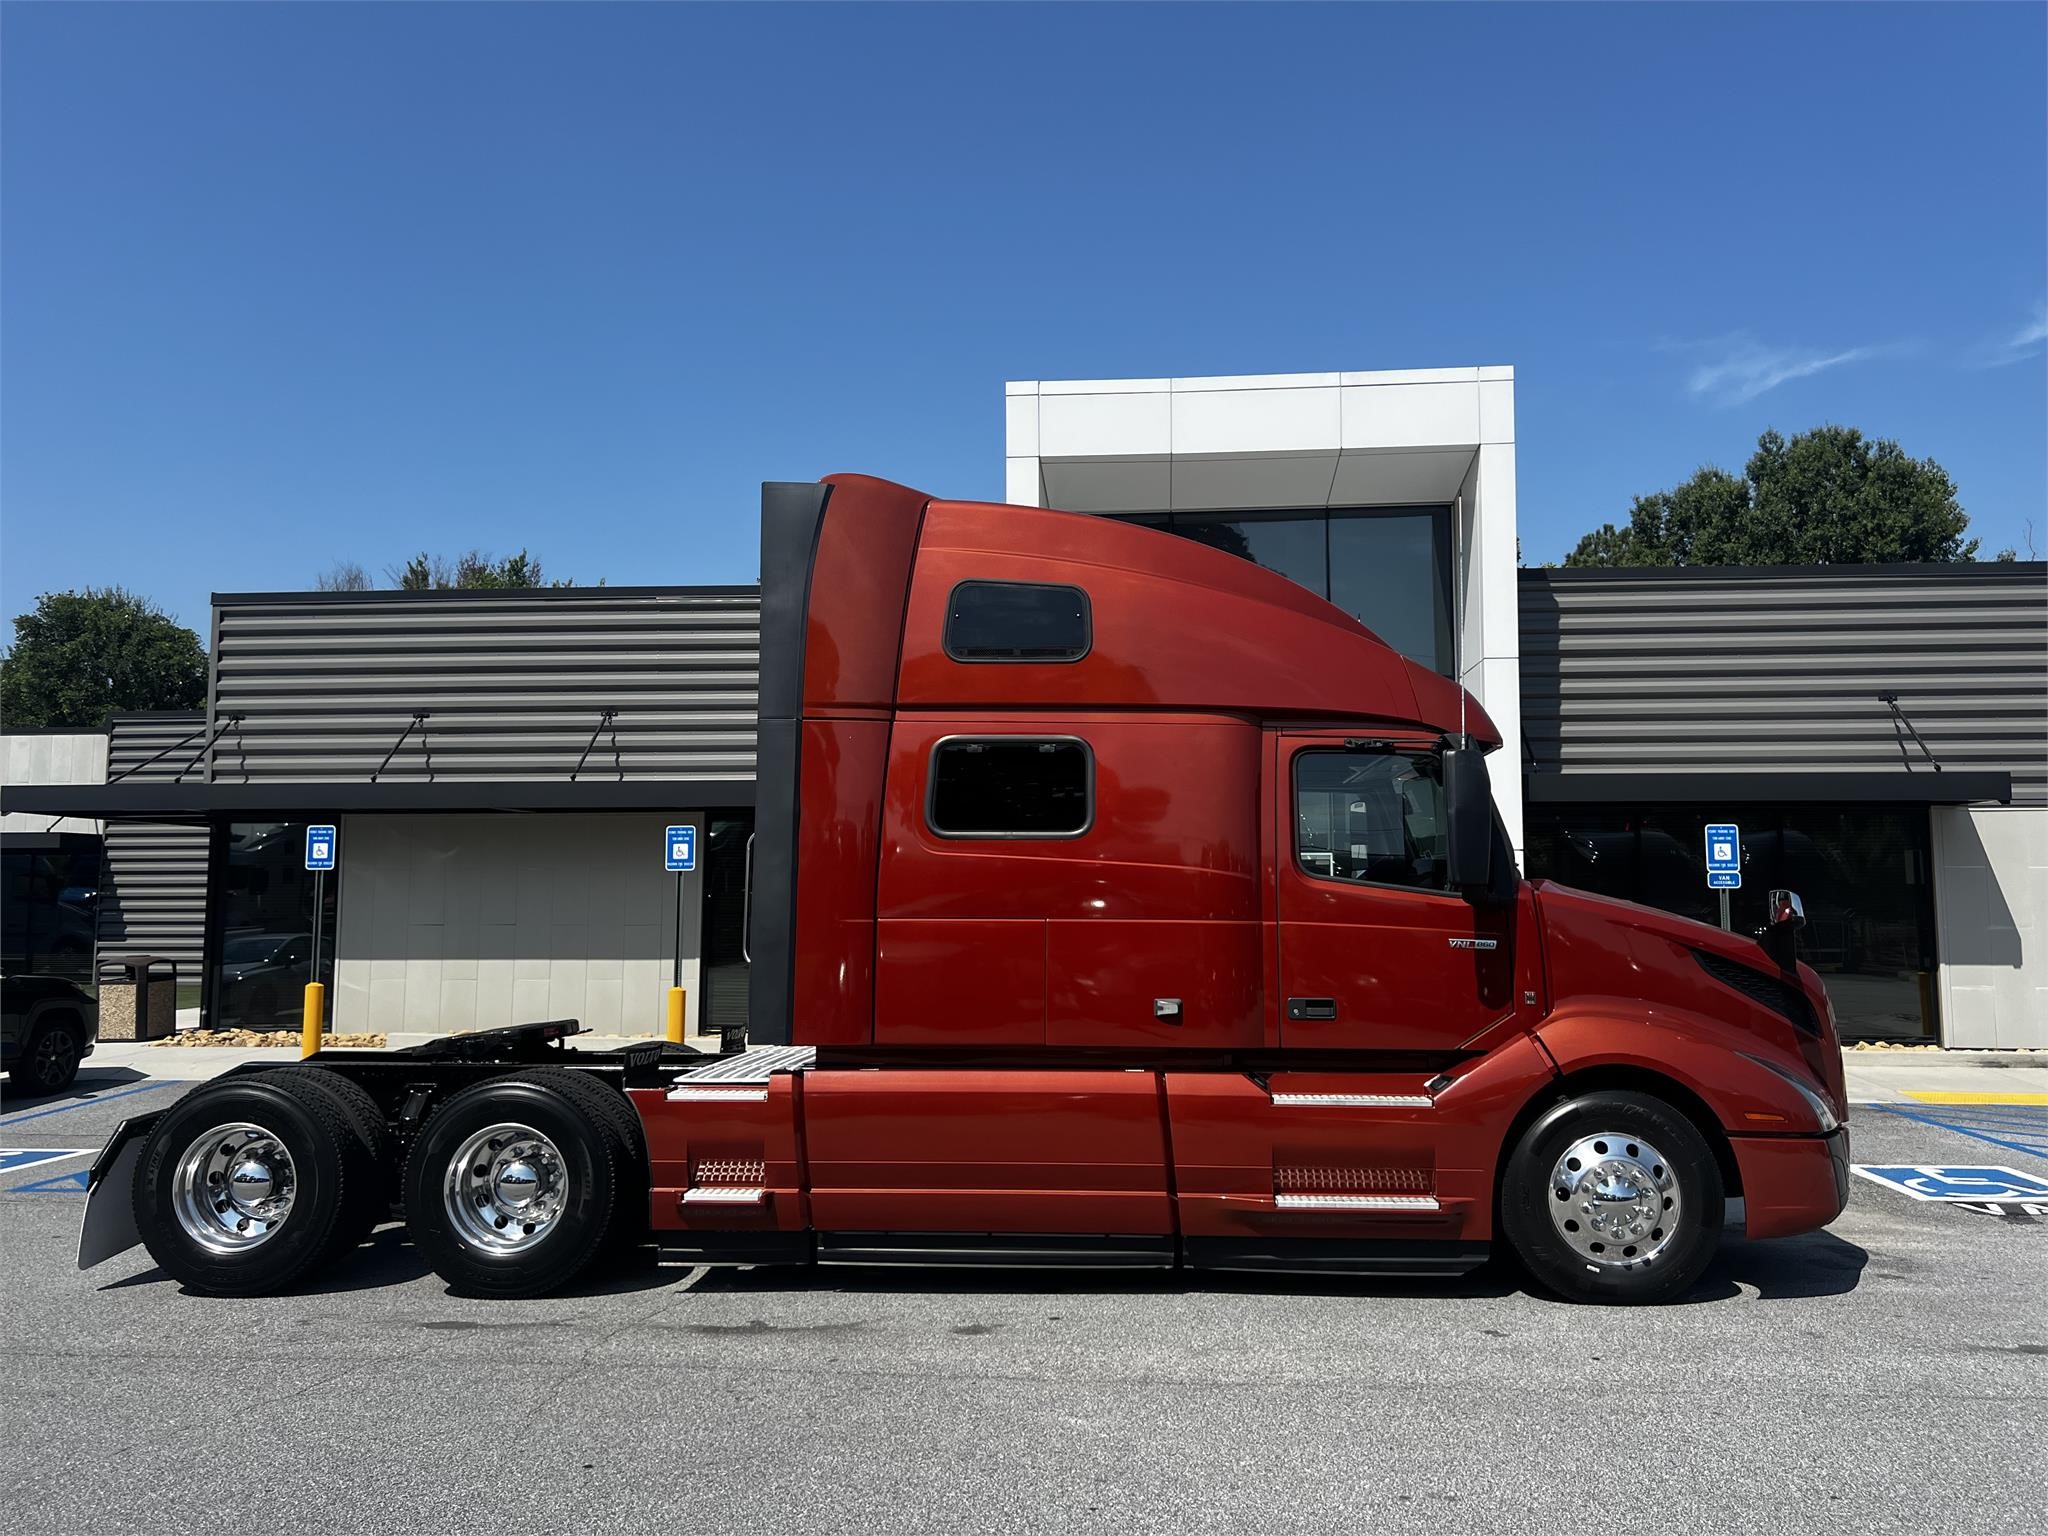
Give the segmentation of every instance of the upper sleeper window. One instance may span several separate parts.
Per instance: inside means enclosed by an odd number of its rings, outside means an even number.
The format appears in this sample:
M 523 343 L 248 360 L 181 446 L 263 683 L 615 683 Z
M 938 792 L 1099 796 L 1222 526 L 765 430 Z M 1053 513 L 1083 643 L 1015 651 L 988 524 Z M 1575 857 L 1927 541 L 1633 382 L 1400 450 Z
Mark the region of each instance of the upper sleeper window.
M 948 603 L 944 639 L 947 655 L 961 662 L 1072 662 L 1086 656 L 1093 640 L 1089 599 L 1081 589 L 1067 585 L 969 580 L 955 585 Z
M 1088 830 L 1092 822 L 1092 756 L 1086 744 L 1075 738 L 981 737 L 945 739 L 936 745 L 931 758 L 928 821 L 933 831 L 947 837 L 1040 838 L 1077 837 Z

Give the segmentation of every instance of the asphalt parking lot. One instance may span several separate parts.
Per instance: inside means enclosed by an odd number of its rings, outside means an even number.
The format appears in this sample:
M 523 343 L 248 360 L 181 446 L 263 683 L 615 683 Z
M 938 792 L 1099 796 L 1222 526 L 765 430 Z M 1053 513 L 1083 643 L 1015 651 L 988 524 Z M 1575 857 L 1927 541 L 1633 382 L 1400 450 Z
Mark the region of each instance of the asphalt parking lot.
M 451 1298 L 390 1226 L 316 1288 L 283 1298 L 230 1302 L 183 1293 L 138 1250 L 86 1274 L 72 1267 L 84 1156 L 0 1168 L 0 1282 L 7 1300 L 0 1522 L 15 1533 L 293 1531 L 397 1533 L 983 1531 L 2036 1531 L 2048 1526 L 2041 1451 L 2048 1381 L 2048 1216 L 1919 1202 L 1862 1178 L 1830 1233 L 1772 1243 L 1732 1243 L 1686 1303 L 1652 1310 L 1594 1310 L 1543 1300 L 1489 1269 L 1458 1283 L 1283 1282 L 897 1270 L 622 1272 L 548 1302 L 488 1303 Z M 1852 1122 L 1858 1163 L 1992 1164 L 2048 1175 L 2048 1108 L 1859 1109 Z M 73 1098 L 7 1104 L 0 1146 L 20 1153 L 95 1148 L 124 1114 L 165 1106 L 190 1085 L 89 1068 Z

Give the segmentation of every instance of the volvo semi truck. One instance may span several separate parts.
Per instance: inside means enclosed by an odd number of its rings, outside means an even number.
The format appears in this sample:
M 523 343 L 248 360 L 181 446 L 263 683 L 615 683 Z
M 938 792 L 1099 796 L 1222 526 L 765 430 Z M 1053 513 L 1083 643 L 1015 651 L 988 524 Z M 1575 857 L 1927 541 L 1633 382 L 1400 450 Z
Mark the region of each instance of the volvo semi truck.
M 604 1053 L 567 1047 L 574 1020 L 456 1036 L 406 1051 L 323 1050 L 298 1067 L 238 1070 L 119 1128 L 92 1168 L 81 1266 L 142 1242 L 164 1272 L 203 1292 L 258 1294 L 301 1282 L 392 1217 L 451 1287 L 490 1297 L 544 1295 L 625 1247 L 684 1264 L 918 1263 L 1457 1274 L 1503 1251 L 1550 1291 L 1581 1301 L 1652 1302 L 1685 1292 L 1732 1227 L 1758 1239 L 1821 1228 L 1847 1200 L 1847 1108 L 1834 1022 L 1820 979 L 1796 960 L 1797 896 L 1773 892 L 1767 929 L 1745 936 L 1520 876 L 1488 786 L 1499 731 L 1458 683 L 1403 657 L 1355 619 L 1273 571 L 1156 530 L 1052 510 L 947 502 L 874 478 L 764 486 L 757 806 L 748 895 L 749 1003 L 745 1049 L 710 1055 L 650 1042 Z

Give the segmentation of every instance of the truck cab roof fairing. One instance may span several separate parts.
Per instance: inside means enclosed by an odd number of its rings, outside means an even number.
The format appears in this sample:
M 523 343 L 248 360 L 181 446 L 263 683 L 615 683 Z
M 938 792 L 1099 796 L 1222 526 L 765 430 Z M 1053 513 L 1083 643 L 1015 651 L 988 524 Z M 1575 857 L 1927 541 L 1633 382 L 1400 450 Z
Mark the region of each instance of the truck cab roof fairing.
M 1226 711 L 1268 718 L 1360 719 L 1454 733 L 1460 728 L 1460 690 L 1452 681 L 1401 656 L 1350 615 L 1276 572 L 1164 532 L 1091 516 L 1018 506 L 934 501 L 927 507 L 905 619 L 897 703 L 904 708 L 969 706 L 1188 709 Z M 948 657 L 942 639 L 948 597 L 959 583 L 974 580 L 1074 585 L 1087 593 L 1093 616 L 1092 648 L 1079 660 L 995 666 Z M 1499 732 L 1476 701 L 1467 702 L 1467 728 L 1487 749 L 1499 744 Z

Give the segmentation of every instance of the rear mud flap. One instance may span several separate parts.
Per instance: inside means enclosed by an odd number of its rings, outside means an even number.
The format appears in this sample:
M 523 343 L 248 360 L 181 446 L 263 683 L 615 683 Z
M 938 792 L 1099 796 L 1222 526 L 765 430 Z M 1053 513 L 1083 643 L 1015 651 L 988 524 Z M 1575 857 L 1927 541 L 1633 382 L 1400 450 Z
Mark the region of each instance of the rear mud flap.
M 95 1159 L 88 1176 L 87 1200 L 81 1224 L 77 1264 L 80 1270 L 89 1269 L 136 1246 L 142 1240 L 134 1218 L 133 1191 L 135 1172 L 146 1138 L 163 1112 L 158 1111 L 124 1120 Z

